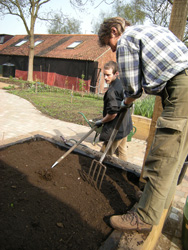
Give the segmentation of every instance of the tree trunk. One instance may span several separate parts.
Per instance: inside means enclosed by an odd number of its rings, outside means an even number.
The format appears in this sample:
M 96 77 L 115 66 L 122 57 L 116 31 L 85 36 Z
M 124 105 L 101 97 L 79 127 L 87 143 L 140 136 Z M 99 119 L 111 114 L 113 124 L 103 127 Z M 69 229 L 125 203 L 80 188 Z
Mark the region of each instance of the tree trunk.
M 37 6 L 36 14 L 35 12 L 36 4 L 34 0 L 32 0 L 31 3 L 31 8 L 30 31 L 29 35 L 30 45 L 29 51 L 28 66 L 28 76 L 27 80 L 31 82 L 33 81 L 33 71 L 34 55 L 34 28 L 37 14 L 39 7 Z
M 183 38 L 184 32 L 187 18 L 188 10 L 188 0 L 174 0 L 171 15 L 169 28 L 181 41 Z M 143 178 L 143 173 L 145 162 L 146 159 L 150 149 L 154 136 L 155 132 L 155 128 L 158 117 L 161 115 L 162 109 L 161 98 L 157 96 L 156 98 L 154 110 L 151 124 L 150 128 L 150 132 L 147 140 L 147 144 L 146 151 L 143 163 L 142 170 L 140 178 L 140 184 L 142 188 L 142 184 L 146 182 L 145 181 Z
M 27 80 L 31 82 L 33 81 L 33 70 L 34 54 L 34 34 L 31 34 L 30 37 L 30 46 L 29 51 L 28 66 L 28 76 Z

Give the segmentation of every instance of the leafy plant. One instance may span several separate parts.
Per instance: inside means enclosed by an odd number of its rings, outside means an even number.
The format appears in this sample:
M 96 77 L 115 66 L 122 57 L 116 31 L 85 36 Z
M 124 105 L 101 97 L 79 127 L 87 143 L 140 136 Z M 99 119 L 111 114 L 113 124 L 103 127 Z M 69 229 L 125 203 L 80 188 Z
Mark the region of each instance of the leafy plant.
M 10 90 L 13 89 L 11 90 L 15 89 L 15 86 L 14 85 L 8 85 L 10 86 L 4 87 L 2 88 L 6 90 Z
M 84 91 L 84 87 L 86 86 L 84 79 L 85 75 L 83 73 L 81 76 L 81 79 L 79 79 L 79 89 L 81 92 L 82 98 L 84 94 L 83 95 Z
M 143 116 L 148 118 L 152 118 L 155 102 L 155 96 L 147 96 L 141 99 L 137 99 L 135 102 L 134 107 L 134 114 L 137 115 Z
M 68 80 L 68 76 L 66 76 L 65 83 L 65 88 L 68 88 L 69 81 Z

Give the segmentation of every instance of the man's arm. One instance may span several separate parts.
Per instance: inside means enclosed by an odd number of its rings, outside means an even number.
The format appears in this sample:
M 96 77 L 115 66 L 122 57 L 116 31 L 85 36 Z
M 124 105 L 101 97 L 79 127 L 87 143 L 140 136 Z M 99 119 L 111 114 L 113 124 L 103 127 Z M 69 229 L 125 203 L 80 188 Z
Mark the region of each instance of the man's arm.
M 135 99 L 136 98 L 128 97 L 126 98 L 121 102 L 120 111 L 121 112 L 127 111 L 128 108 L 132 107 L 133 103 Z
M 142 78 L 140 61 L 139 54 L 139 50 L 135 50 L 136 47 L 132 48 L 130 43 L 127 44 L 130 44 L 126 46 L 124 45 L 119 45 L 116 52 L 116 56 L 118 64 L 119 69 L 119 73 L 121 81 L 124 87 L 124 91 L 125 91 L 127 97 L 139 98 L 142 94 L 142 89 L 141 80 Z
M 105 123 L 112 121 L 117 115 L 117 113 L 115 114 L 108 114 L 100 120 L 99 120 L 95 122 L 95 126 L 100 127 Z
M 113 120 L 117 115 L 117 113 L 115 114 L 107 114 L 105 115 L 107 116 L 103 117 L 102 122 L 103 123 L 109 122 Z
M 124 99 L 124 103 L 125 105 L 128 104 L 132 104 L 136 99 L 137 98 L 128 97 Z

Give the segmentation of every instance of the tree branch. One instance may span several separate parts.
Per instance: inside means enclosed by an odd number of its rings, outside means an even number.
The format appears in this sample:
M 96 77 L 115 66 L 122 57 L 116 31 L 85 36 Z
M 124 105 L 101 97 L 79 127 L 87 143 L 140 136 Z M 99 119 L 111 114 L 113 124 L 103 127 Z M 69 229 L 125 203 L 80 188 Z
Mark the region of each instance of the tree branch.
M 173 1 L 171 0 L 166 0 L 172 5 L 173 5 Z
M 107 3 L 107 0 L 102 0 L 94 9 L 98 8 L 104 1 L 106 3 L 104 4 L 110 5 L 114 3 L 116 1 L 114 0 L 109 3 Z

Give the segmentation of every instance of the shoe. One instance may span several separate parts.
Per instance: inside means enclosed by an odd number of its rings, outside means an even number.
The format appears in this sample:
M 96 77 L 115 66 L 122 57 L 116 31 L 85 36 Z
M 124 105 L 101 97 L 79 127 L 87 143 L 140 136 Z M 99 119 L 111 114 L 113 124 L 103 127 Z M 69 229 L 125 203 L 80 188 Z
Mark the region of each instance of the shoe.
M 119 215 L 112 216 L 110 219 L 110 223 L 113 228 L 122 231 L 136 231 L 140 233 L 145 232 L 150 232 L 152 229 L 152 225 L 146 223 L 141 220 L 136 212 L 128 212 L 127 214 Z

